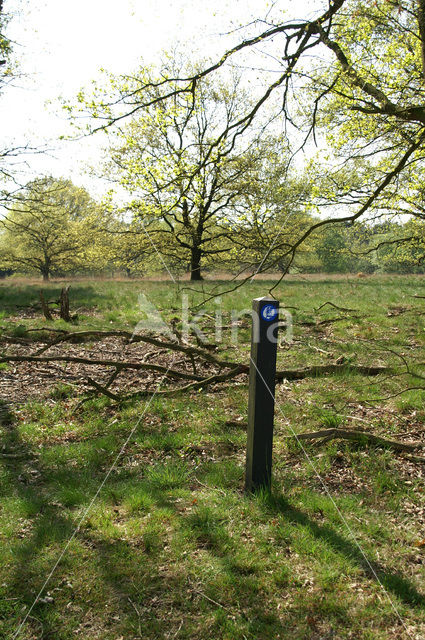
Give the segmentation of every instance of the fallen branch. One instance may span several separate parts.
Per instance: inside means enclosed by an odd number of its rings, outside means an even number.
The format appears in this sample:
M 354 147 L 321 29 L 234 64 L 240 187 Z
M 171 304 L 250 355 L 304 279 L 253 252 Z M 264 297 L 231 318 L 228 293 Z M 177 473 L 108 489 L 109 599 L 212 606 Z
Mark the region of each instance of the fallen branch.
M 128 369 L 139 370 L 149 370 L 161 373 L 166 373 L 172 377 L 198 381 L 202 382 L 202 376 L 174 369 L 169 369 L 165 366 L 141 362 L 137 362 L 97 359 L 73 356 L 4 355 L 0 356 L 0 363 L 13 362 L 37 362 L 41 363 L 58 362 L 84 364 L 90 366 L 98 366 L 113 367 L 120 370 Z M 318 365 L 301 369 L 290 369 L 276 372 L 276 380 L 297 380 L 309 377 L 319 377 L 331 373 L 350 372 L 373 376 L 393 371 L 389 368 L 384 366 L 368 366 L 348 364 L 329 364 L 327 365 Z M 238 370 L 239 374 L 249 372 L 249 366 L 244 364 L 220 361 L 220 366 L 227 369 Z
M 341 365 L 324 365 L 301 370 L 289 370 L 276 372 L 276 380 L 286 379 L 288 380 L 301 379 L 315 375 L 319 376 L 326 373 L 344 370 L 350 371 L 353 370 L 368 375 L 377 375 L 381 373 L 390 371 L 390 369 L 383 367 L 365 367 L 357 366 L 357 367 Z M 122 398 L 122 400 L 126 400 L 135 397 L 149 396 L 155 393 L 159 395 L 170 395 L 179 392 L 188 391 L 205 387 L 213 383 L 226 381 L 245 373 L 246 375 L 248 367 L 245 365 L 238 365 L 233 369 L 226 373 L 214 375 L 208 378 L 204 378 L 200 380 L 181 387 L 163 391 L 147 391 L 143 390 Z
M 17 459 L 24 458 L 28 456 L 28 453 L 10 453 L 0 452 L 0 458 L 13 459 Z
M 13 336 L 4 335 L 0 335 L 0 342 L 4 342 L 12 344 L 18 344 L 26 346 L 28 346 L 32 343 L 30 341 L 22 338 L 18 338 Z
M 57 333 L 66 334 L 69 332 L 65 329 L 61 329 L 52 327 L 41 327 L 39 328 L 33 328 L 25 329 L 26 334 L 27 333 L 34 332 L 39 332 L 41 333 L 46 332 Z
M 276 380 L 297 380 L 309 377 L 319 377 L 328 374 L 344 372 L 351 373 L 357 373 L 363 375 L 375 376 L 384 373 L 390 373 L 394 370 L 384 366 L 368 366 L 349 364 L 329 364 L 325 365 L 318 365 L 309 367 L 302 369 L 284 370 L 276 372 Z
M 366 316 L 351 316 L 348 318 L 345 316 L 341 316 L 333 318 L 317 321 L 302 321 L 297 324 L 304 326 L 309 326 L 313 327 L 318 326 L 323 326 L 334 323 L 344 321 L 349 319 L 351 320 L 355 320 L 364 318 Z
M 146 363 L 97 359 L 93 359 L 75 356 L 38 356 L 12 355 L 8 356 L 3 354 L 0 358 L 0 363 L 9 362 L 31 362 L 40 363 L 59 362 L 80 364 L 84 364 L 90 366 L 98 366 L 113 367 L 120 370 L 126 369 L 155 371 L 161 373 L 167 373 L 168 376 L 191 380 L 202 380 L 201 376 L 173 369 L 169 369 L 165 366 Z
M 374 435 L 368 432 L 357 430 L 351 430 L 336 428 L 324 429 L 314 432 L 310 432 L 294 435 L 284 436 L 285 439 L 306 440 L 313 440 L 320 439 L 327 441 L 339 438 L 357 442 L 361 444 L 370 444 L 384 448 L 400 452 L 410 452 L 425 448 L 425 442 L 413 442 L 407 443 L 389 440 L 380 436 Z
M 136 334 L 123 330 L 114 330 L 108 331 L 93 330 L 73 332 L 62 335 L 32 355 L 39 356 L 50 348 L 60 343 L 88 338 L 99 337 L 99 339 L 106 337 L 122 337 L 127 339 L 129 343 L 144 342 L 158 347 L 180 352 L 188 355 L 197 356 L 211 363 L 224 368 L 233 368 L 240 365 L 236 363 L 220 360 L 207 351 L 190 345 L 185 345 L 175 342 L 168 341 L 146 335 Z M 48 327 L 39 330 L 42 331 L 49 331 Z
M 327 301 L 321 305 L 316 309 L 315 310 L 316 312 L 320 310 L 326 306 L 327 305 L 331 306 L 336 309 L 341 311 L 348 312 L 355 312 L 359 310 L 347 308 L 336 306 L 333 302 L 329 301 Z
M 156 389 L 152 390 L 143 390 L 124 396 L 116 396 L 116 400 L 120 402 L 125 402 L 136 398 L 154 396 L 169 396 L 180 393 L 208 387 L 212 384 L 229 380 L 245 372 L 245 367 L 236 367 L 236 368 L 226 373 L 217 374 L 186 385 L 181 387 L 176 387 L 172 389 L 160 390 Z M 101 392 L 100 385 L 97 385 L 99 390 Z
M 108 389 L 115 380 L 119 375 L 121 373 L 120 369 L 116 368 L 115 371 L 113 371 L 108 380 L 104 386 Z
M 86 378 L 86 379 L 88 383 L 92 386 L 100 393 L 106 396 L 115 401 L 120 401 L 121 397 L 108 390 L 107 386 L 104 386 L 96 382 L 96 381 L 89 377 Z
M 146 371 L 155 371 L 159 373 L 166 373 L 172 377 L 198 381 L 202 382 L 205 378 L 196 374 L 169 368 L 164 366 L 145 362 L 131 362 L 124 360 L 105 360 L 94 358 L 84 358 L 80 356 L 73 356 L 7 355 L 3 354 L 0 358 L 0 362 L 63 362 L 93 366 L 113 367 L 119 370 L 130 369 Z M 276 380 L 299 380 L 323 376 L 329 373 L 339 373 L 344 372 L 372 376 L 394 372 L 390 368 L 382 366 L 371 366 L 348 364 L 328 364 L 326 365 L 317 365 L 300 369 L 287 369 L 276 372 Z M 238 371 L 238 375 L 249 371 L 249 365 L 213 359 L 214 363 L 223 368 Z M 194 355 L 185 348 L 184 353 Z M 183 351 L 178 344 L 173 346 L 179 347 L 177 351 Z M 199 354 L 199 349 L 194 350 Z M 163 345 L 161 341 L 156 342 Z
M 307 343 L 307 346 L 313 350 L 314 350 L 327 356 L 332 357 L 334 356 L 334 354 L 328 351 L 322 349 L 310 344 L 311 343 Z

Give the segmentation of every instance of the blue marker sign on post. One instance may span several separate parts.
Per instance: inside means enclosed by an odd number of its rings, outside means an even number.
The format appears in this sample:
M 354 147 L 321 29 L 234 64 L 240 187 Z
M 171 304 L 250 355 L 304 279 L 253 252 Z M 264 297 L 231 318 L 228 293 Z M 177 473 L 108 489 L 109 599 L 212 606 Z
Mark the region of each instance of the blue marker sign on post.
M 261 310 L 261 317 L 268 322 L 271 322 L 277 318 L 279 312 L 278 307 L 275 306 L 270 304 L 266 304 Z
M 247 448 L 245 490 L 251 492 L 261 487 L 270 488 L 271 480 L 275 382 L 276 372 L 277 342 L 277 335 L 279 320 L 279 302 L 271 298 L 265 297 L 253 300 L 253 324 L 251 348 L 249 387 Z

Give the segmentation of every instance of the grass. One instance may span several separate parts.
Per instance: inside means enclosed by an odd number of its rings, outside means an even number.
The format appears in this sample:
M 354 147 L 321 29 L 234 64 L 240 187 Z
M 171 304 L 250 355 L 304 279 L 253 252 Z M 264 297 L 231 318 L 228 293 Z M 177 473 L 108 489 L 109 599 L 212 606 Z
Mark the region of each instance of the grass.
M 159 638 L 241 640 L 394 639 L 425 636 L 423 466 L 389 452 L 335 441 L 319 446 L 306 443 L 302 450 L 287 434 L 332 427 L 361 428 L 396 439 L 409 432 L 418 440 L 425 429 L 424 392 L 416 390 L 390 398 L 407 386 L 420 386 L 420 380 L 405 375 L 367 378 L 348 371 L 339 375 L 278 384 L 272 493 L 243 494 L 246 435 L 247 387 L 245 382 L 178 396 L 130 403 L 118 408 L 108 398 L 93 399 L 77 408 L 75 387 L 55 377 L 44 398 L 0 410 L 0 440 L 2 449 L 22 452 L 22 458 L 0 458 L 0 637 L 11 638 L 30 611 L 16 638 L 68 640 L 80 637 L 90 640 L 153 639 Z M 419 276 L 403 277 L 378 276 L 360 280 L 355 278 L 289 279 L 275 291 L 282 304 L 294 308 L 294 343 L 279 348 L 279 369 L 334 362 L 340 355 L 356 365 L 377 362 L 399 367 L 406 357 L 416 373 L 423 373 L 424 338 L 422 301 L 412 296 L 424 293 L 425 280 Z M 179 292 L 168 282 L 72 282 L 71 305 L 79 315 L 78 330 L 93 328 L 133 328 L 138 321 L 137 298 L 142 290 L 169 320 L 179 315 Z M 1 332 L 25 338 L 27 329 L 47 324 L 30 305 L 36 302 L 40 285 L 6 281 L 0 285 Z M 249 308 L 252 298 L 266 294 L 271 283 L 260 281 L 222 298 L 223 324 L 227 325 L 231 310 Z M 250 326 L 245 325 L 237 345 L 230 344 L 228 331 L 220 353 L 236 360 L 248 359 Z M 213 340 L 212 320 L 218 305 L 212 300 L 202 321 L 209 339 Z M 63 549 L 67 549 L 35 606 L 29 610 Z M 96 494 L 132 429 L 134 433 L 100 492 Z M 357 310 L 348 316 L 329 305 L 315 312 L 326 301 Z M 53 300 L 62 285 L 42 285 Z M 202 300 L 200 292 L 188 291 L 191 303 Z M 310 324 L 338 318 L 329 324 Z

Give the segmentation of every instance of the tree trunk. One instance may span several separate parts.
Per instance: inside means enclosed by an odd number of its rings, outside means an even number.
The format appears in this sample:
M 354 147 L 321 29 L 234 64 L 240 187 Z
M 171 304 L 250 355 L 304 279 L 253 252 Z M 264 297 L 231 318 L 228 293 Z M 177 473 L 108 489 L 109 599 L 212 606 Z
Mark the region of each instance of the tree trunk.
M 40 294 L 40 299 L 43 313 L 46 319 L 47 320 L 52 321 L 53 319 L 51 312 L 48 305 L 48 302 L 45 300 L 43 291 L 40 291 L 39 296 Z
M 201 250 L 197 247 L 192 247 L 191 253 L 190 274 L 190 281 L 199 281 L 203 280 L 201 273 Z
M 60 318 L 67 322 L 71 322 L 71 318 L 69 308 L 69 286 L 65 287 L 67 288 L 62 288 L 60 296 Z
M 40 271 L 42 275 L 43 282 L 45 282 L 49 281 L 50 271 L 50 261 L 46 256 L 44 262 L 40 268 Z
M 421 47 L 421 51 L 422 73 L 423 77 L 425 78 L 425 0 L 419 0 L 418 7 L 418 24 L 420 37 Z

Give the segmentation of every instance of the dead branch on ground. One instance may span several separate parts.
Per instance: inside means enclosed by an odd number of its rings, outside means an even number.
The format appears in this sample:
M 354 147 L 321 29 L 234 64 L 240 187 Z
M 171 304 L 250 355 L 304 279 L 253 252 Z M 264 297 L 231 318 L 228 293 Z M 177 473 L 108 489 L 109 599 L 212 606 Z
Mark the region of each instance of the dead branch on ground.
M 329 305 L 338 310 L 346 312 L 355 312 L 359 311 L 355 309 L 346 308 L 338 306 L 332 302 L 331 301 L 327 301 L 321 305 L 316 309 L 314 310 L 317 312 L 326 306 Z
M 321 445 L 335 439 L 342 439 L 351 441 L 363 445 L 369 445 L 394 451 L 399 453 L 412 454 L 412 453 L 425 448 L 425 442 L 420 441 L 414 442 L 404 442 L 396 441 L 381 437 L 365 431 L 337 428 L 323 429 L 318 431 L 284 436 L 284 439 L 298 441 L 310 441 L 319 440 Z M 409 455 L 409 458 L 417 462 L 425 462 L 425 457 L 415 456 Z
M 233 362 L 219 357 L 208 350 L 179 341 L 151 335 L 134 334 L 124 330 L 92 330 L 69 332 L 61 330 L 46 344 L 32 353 L 4 353 L 0 354 L 0 363 L 18 363 L 47 364 L 57 363 L 82 365 L 86 367 L 100 367 L 107 372 L 107 380 L 94 380 L 87 370 L 76 374 L 92 388 L 93 392 L 105 395 L 111 399 L 120 402 L 131 398 L 149 395 L 154 392 L 141 389 L 130 395 L 124 395 L 109 388 L 124 371 L 150 371 L 169 378 L 188 381 L 186 385 L 160 391 L 160 395 L 167 395 L 199 389 L 217 383 L 227 382 L 239 376 L 249 374 L 249 363 Z M 115 337 L 123 339 L 126 345 L 143 342 L 154 347 L 153 351 L 148 351 L 148 356 L 172 352 L 181 354 L 183 359 L 171 365 L 148 362 L 146 356 L 135 358 L 127 355 L 126 359 L 94 357 L 90 355 L 69 355 L 65 353 L 55 353 L 49 356 L 46 352 L 50 349 L 64 343 L 81 343 L 101 339 Z M 357 365 L 345 362 L 331 364 L 317 365 L 296 369 L 279 370 L 276 374 L 276 381 L 292 381 L 343 373 L 370 376 L 396 373 L 394 369 L 379 365 Z M 39 332 L 44 333 L 50 329 L 42 328 Z

